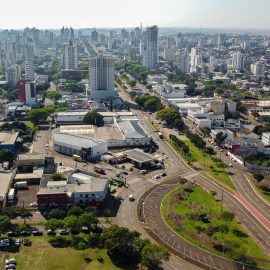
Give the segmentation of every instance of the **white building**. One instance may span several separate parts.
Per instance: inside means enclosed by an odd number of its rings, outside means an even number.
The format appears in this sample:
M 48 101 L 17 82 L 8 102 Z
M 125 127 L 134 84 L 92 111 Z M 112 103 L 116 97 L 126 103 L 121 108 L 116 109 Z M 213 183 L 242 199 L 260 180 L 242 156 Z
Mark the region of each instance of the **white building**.
M 109 100 L 116 97 L 117 95 L 114 89 L 115 77 L 115 61 L 113 57 L 109 55 L 100 54 L 99 56 L 93 57 L 90 60 L 89 74 L 90 92 L 90 98 L 93 100 Z
M 269 146 L 270 144 L 270 133 L 268 132 L 264 133 L 262 135 L 262 141 L 265 146 Z
M 68 155 L 78 155 L 82 157 L 84 159 L 98 159 L 104 154 L 108 151 L 108 147 L 107 142 L 98 140 L 94 140 L 93 138 L 87 136 L 77 135 L 65 133 L 56 132 L 53 139 L 54 149 L 57 152 L 62 153 Z
M 75 43 L 70 42 L 69 44 L 65 44 L 64 47 L 64 56 L 63 54 L 64 69 L 69 70 L 74 70 L 78 69 L 78 57 L 77 48 L 77 44 Z
M 176 67 L 182 72 L 185 73 L 189 73 L 190 69 L 190 57 L 189 53 L 188 53 L 184 51 L 180 51 L 180 50 L 176 53 L 175 58 Z
M 171 48 L 165 47 L 163 53 L 163 57 L 166 61 L 170 61 L 173 60 L 176 52 L 176 49 L 175 48 Z
M 160 85 L 156 85 L 156 91 L 159 95 L 163 96 L 167 99 L 182 98 L 184 98 L 186 93 L 187 85 L 183 84 L 174 84 L 166 82 L 164 82 L 164 83 Z
M 240 71 L 244 70 L 244 55 L 240 52 L 235 52 L 237 53 L 233 53 L 232 60 L 232 69 L 236 71 Z
M 151 69 L 156 69 L 158 62 L 159 53 L 158 52 L 158 28 L 157 26 L 153 26 L 151 27 L 147 27 L 146 32 L 146 42 L 145 47 L 143 51 L 143 64 L 146 68 Z
M 200 48 L 193 48 L 191 49 L 190 64 L 190 72 L 196 72 L 197 67 L 202 64 L 202 52 Z
M 224 135 L 226 135 L 226 140 L 233 140 L 234 138 L 234 133 L 231 131 L 227 129 L 212 129 L 210 135 L 213 141 L 214 141 L 214 138 L 215 140 L 217 134 L 221 132 Z
M 30 59 L 30 58 L 26 60 L 25 63 L 25 80 L 33 81 L 35 80 L 34 73 L 34 63 L 33 59 Z
M 265 77 L 265 73 L 266 67 L 265 63 L 259 61 L 255 62 L 257 63 L 251 64 L 251 74 L 252 72 L 253 76 L 261 78 L 259 77 Z

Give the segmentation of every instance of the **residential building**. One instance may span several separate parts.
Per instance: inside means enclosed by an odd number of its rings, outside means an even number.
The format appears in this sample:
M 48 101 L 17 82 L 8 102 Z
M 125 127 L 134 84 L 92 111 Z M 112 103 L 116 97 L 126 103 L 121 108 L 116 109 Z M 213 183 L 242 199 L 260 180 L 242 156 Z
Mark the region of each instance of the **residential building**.
M 113 57 L 109 55 L 101 54 L 97 56 L 90 59 L 89 75 L 90 93 L 90 98 L 93 100 L 108 100 L 116 98 L 117 95 L 114 89 L 115 77 L 115 61 Z
M 240 120 L 234 119 L 227 119 L 227 120 L 224 124 L 224 128 L 231 130 L 231 131 L 236 132 L 240 130 L 241 128 L 241 124 Z
M 197 67 L 202 64 L 202 50 L 199 48 L 193 48 L 191 49 L 190 64 L 190 72 L 195 72 L 197 71 Z
M 262 78 L 265 77 L 266 66 L 265 63 L 259 61 L 255 62 L 257 63 L 251 64 L 251 71 L 252 75 L 258 78 Z
M 74 70 L 78 69 L 78 59 L 77 44 L 70 41 L 69 44 L 65 44 L 64 47 L 63 61 L 64 65 L 64 69 L 67 70 Z
M 35 79 L 34 72 L 34 63 L 33 59 L 29 58 L 25 61 L 25 80 L 32 81 L 36 80 Z
M 5 78 L 8 83 L 9 84 L 13 86 L 17 85 L 18 82 L 21 78 L 21 72 L 20 67 L 21 66 L 13 64 L 15 65 L 9 66 L 11 67 L 6 68 L 5 74 Z
M 180 51 L 180 50 L 176 53 L 175 58 L 176 67 L 182 72 L 185 73 L 185 74 L 190 72 L 190 57 L 189 53 L 185 51 Z
M 146 32 L 146 43 L 143 52 L 143 63 L 146 68 L 151 69 L 151 70 L 156 69 L 158 62 L 159 53 L 158 50 L 158 28 L 157 26 L 153 26 L 151 27 L 147 27 Z
M 187 87 L 187 85 L 183 84 L 175 84 L 169 83 L 165 81 L 163 84 L 156 85 L 155 90 L 157 93 L 167 99 L 178 98 L 184 98 L 186 93 Z
M 33 105 L 36 103 L 36 99 L 35 84 L 33 81 L 20 80 L 19 83 L 19 101 L 27 104 L 28 105 Z
M 216 101 L 212 101 L 210 104 L 210 108 L 214 113 L 219 114 L 223 114 L 225 111 L 225 102 L 222 100 L 214 100 Z
M 234 54 L 233 52 L 232 59 L 232 69 L 236 71 L 240 71 L 244 70 L 244 55 L 240 52 L 235 52 Z

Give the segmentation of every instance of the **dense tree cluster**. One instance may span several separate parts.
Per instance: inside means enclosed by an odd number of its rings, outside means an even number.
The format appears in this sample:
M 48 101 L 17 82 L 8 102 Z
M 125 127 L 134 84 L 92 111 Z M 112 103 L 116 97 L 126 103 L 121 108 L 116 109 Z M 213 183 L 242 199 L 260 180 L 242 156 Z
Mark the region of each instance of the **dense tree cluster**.
M 83 119 L 84 123 L 97 126 L 98 127 L 104 126 L 104 123 L 103 116 L 96 112 L 90 112 L 86 114 Z
M 184 123 L 180 114 L 178 110 L 174 108 L 165 108 L 157 112 L 156 117 L 159 120 L 165 121 L 167 125 L 178 129 L 183 129 L 184 125 Z
M 155 96 L 149 95 L 150 94 L 145 94 L 136 98 L 136 100 L 135 100 L 139 106 L 145 110 L 153 112 L 156 112 L 164 108 L 161 102 L 161 99 Z

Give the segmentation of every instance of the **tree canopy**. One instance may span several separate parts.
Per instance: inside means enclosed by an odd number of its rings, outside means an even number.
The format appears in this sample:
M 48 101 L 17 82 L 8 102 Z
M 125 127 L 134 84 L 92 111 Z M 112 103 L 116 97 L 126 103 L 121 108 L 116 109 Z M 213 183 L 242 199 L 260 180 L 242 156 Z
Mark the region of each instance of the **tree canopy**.
M 163 108 L 163 109 L 157 112 L 156 117 L 159 120 L 165 121 L 167 125 L 172 126 L 176 128 L 181 129 L 183 128 L 184 124 L 182 120 L 182 118 L 178 110 L 174 108 Z
M 104 126 L 104 123 L 103 116 L 96 112 L 91 112 L 87 113 L 84 117 L 83 122 L 84 120 L 84 123 L 97 126 L 98 127 Z

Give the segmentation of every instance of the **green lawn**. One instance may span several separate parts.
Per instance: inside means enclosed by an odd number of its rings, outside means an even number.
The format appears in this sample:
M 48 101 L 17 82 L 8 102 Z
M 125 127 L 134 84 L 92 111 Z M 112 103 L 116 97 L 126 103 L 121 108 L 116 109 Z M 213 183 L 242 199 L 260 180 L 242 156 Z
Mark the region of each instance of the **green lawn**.
M 185 140 L 184 143 L 188 146 L 189 146 L 190 153 L 193 161 L 197 162 L 203 167 L 214 177 L 221 181 L 225 184 L 231 188 L 235 189 L 235 187 L 231 179 L 226 170 L 226 166 L 223 165 L 225 164 L 218 163 L 212 160 L 210 156 L 211 155 L 206 154 L 200 149 L 195 146 L 190 140 Z
M 258 191 L 266 200 L 270 202 L 270 192 L 268 192 L 264 190 L 257 184 L 256 186 L 255 184 L 257 191 L 258 189 Z
M 161 211 L 168 225 L 180 235 L 194 244 L 200 247 L 222 256 L 232 259 L 238 254 L 245 254 L 245 256 L 255 259 L 266 260 L 265 262 L 256 262 L 262 266 L 270 266 L 270 258 L 266 256 L 264 252 L 256 243 L 252 238 L 248 236 L 242 226 L 238 224 L 234 218 L 227 226 L 229 231 L 223 234 L 219 231 L 214 232 L 212 236 L 208 236 L 207 231 L 210 227 L 217 227 L 226 225 L 226 221 L 220 218 L 221 208 L 221 204 L 215 200 L 213 196 L 201 188 L 196 186 L 191 193 L 187 192 L 183 193 L 182 189 L 180 188 L 172 192 L 165 197 L 162 203 Z M 207 213 L 210 223 L 205 223 L 200 220 L 191 220 L 188 215 L 195 212 L 199 214 L 203 213 Z M 231 247 L 232 250 L 224 253 L 215 249 L 212 243 L 224 243 Z M 170 203 L 173 198 L 176 199 L 175 203 L 171 206 L 173 210 L 173 214 L 181 217 L 180 225 L 168 216 L 170 207 Z M 176 196 L 181 193 L 186 195 L 186 199 L 180 199 Z M 236 235 L 235 231 L 242 234 L 240 237 Z
M 4 258 L 15 258 L 17 261 L 17 269 L 20 270 L 38 269 L 41 270 L 79 270 L 81 265 L 84 263 L 84 258 L 94 251 L 94 249 L 89 249 L 81 251 L 76 250 L 72 248 L 53 248 L 48 242 L 48 236 L 36 237 L 30 237 L 32 243 L 32 247 L 27 247 L 21 246 L 19 253 L 2 253 L 0 257 L 0 269 L 4 269 Z M 116 270 L 120 269 L 113 265 L 105 250 L 96 250 L 95 256 L 92 262 L 88 265 L 86 269 L 98 270 L 101 269 L 112 270 Z M 97 260 L 97 256 L 104 258 L 104 263 L 100 264 Z

